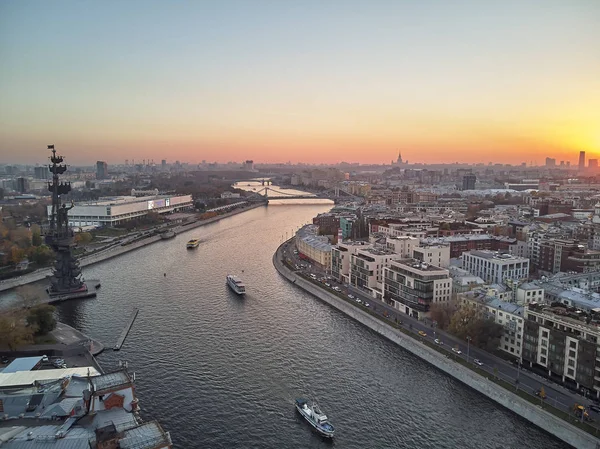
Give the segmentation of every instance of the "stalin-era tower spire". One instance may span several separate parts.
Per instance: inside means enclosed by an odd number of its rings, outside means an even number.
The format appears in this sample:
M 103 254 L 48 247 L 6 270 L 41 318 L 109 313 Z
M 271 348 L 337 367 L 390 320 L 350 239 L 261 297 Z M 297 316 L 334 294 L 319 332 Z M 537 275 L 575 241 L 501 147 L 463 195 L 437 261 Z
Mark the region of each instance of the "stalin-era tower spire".
M 89 296 L 87 285 L 81 280 L 81 271 L 78 260 L 73 257 L 72 250 L 74 245 L 73 238 L 73 230 L 69 227 L 68 212 L 73 206 L 61 205 L 61 195 L 65 195 L 72 190 L 69 182 L 59 183 L 59 176 L 67 170 L 67 166 L 63 164 L 63 157 L 57 155 L 53 145 L 48 145 L 48 149 L 52 151 L 50 158 L 51 164 L 48 168 L 52 174 L 52 182 L 48 182 L 48 189 L 52 194 L 52 207 L 49 226 L 44 231 L 45 243 L 53 249 L 56 255 L 53 273 L 50 279 L 51 284 L 48 288 L 48 292 L 51 297 L 62 296 L 71 297 Z

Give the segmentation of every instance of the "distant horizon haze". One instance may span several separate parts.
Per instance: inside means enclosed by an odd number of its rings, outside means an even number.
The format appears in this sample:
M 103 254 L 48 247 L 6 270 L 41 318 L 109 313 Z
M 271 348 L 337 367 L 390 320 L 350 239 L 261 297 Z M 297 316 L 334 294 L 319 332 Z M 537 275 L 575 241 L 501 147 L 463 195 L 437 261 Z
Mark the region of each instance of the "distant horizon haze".
M 113 166 L 128 160 L 230 161 L 332 163 L 343 161 L 382 165 L 396 159 L 399 150 L 410 163 L 522 163 L 543 165 L 547 156 L 577 164 L 579 151 L 586 151 L 586 160 L 600 156 L 600 0 L 504 0 L 447 2 L 432 0 L 419 2 L 347 0 L 284 2 L 270 0 L 178 2 L 147 0 L 93 2 L 24 0 L 0 2 L 0 52 L 4 66 L 0 73 L 0 161 L 30 164 L 47 162 L 46 144 L 53 144 L 74 165 L 88 165 L 103 159 Z

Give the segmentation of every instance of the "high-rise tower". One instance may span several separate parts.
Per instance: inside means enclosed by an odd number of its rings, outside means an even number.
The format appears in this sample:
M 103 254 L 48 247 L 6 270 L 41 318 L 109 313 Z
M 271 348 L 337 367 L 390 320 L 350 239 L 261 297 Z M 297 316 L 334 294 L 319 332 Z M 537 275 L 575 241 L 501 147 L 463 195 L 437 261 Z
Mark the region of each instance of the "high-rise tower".
M 580 151 L 579 156 L 579 170 L 582 171 L 585 169 L 585 151 Z
M 48 189 L 52 194 L 52 208 L 48 226 L 44 227 L 45 243 L 54 250 L 56 257 L 53 271 L 47 291 L 51 297 L 60 296 L 90 296 L 87 286 L 81 278 L 81 271 L 78 260 L 72 255 L 73 241 L 73 232 L 69 225 L 68 218 L 68 212 L 74 205 L 67 207 L 65 203 L 61 204 L 61 195 L 65 195 L 72 190 L 69 182 L 59 182 L 59 176 L 67 170 L 67 166 L 63 164 L 63 157 L 57 155 L 53 145 L 48 145 L 48 149 L 52 151 L 50 158 L 52 164 L 48 167 L 52 175 L 52 182 L 48 182 Z

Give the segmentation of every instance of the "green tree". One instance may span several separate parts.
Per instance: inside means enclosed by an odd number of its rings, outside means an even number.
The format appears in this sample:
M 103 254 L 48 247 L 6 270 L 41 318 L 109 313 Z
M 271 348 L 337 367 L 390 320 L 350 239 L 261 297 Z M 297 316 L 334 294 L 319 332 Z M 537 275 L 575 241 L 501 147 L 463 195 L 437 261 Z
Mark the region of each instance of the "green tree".
M 497 349 L 501 337 L 504 329 L 502 325 L 498 324 L 491 318 L 485 318 L 476 307 L 464 305 L 453 314 L 448 327 L 449 332 L 464 340 L 471 337 L 471 344 L 489 351 Z
M 87 232 L 78 232 L 75 237 L 75 241 L 76 243 L 84 245 L 90 243 L 93 239 L 93 237 L 91 233 Z
M 31 284 L 27 284 L 16 288 L 15 292 L 19 302 L 18 303 L 22 308 L 29 309 L 39 305 L 40 301 L 44 296 L 44 292 L 42 287 Z
M 5 311 L 0 316 L 0 347 L 7 347 L 12 351 L 16 350 L 21 345 L 33 343 L 33 329 L 26 325 L 23 311 L 12 310 L 14 311 Z
M 54 317 L 55 308 L 51 305 L 43 304 L 30 309 L 27 315 L 26 319 L 28 326 L 33 327 L 35 335 L 44 335 L 55 329 L 57 323 Z
M 30 256 L 32 261 L 41 266 L 44 266 L 50 263 L 54 258 L 54 253 L 51 248 L 45 245 L 41 245 L 33 248 Z
M 32 231 L 32 245 L 35 247 L 39 247 L 43 242 L 42 238 L 39 232 L 34 231 L 33 233 Z
M 446 330 L 450 324 L 453 315 L 458 309 L 458 303 L 454 301 L 443 303 L 435 303 L 431 305 L 430 310 L 430 317 L 432 320 L 437 322 L 437 327 L 443 330 Z

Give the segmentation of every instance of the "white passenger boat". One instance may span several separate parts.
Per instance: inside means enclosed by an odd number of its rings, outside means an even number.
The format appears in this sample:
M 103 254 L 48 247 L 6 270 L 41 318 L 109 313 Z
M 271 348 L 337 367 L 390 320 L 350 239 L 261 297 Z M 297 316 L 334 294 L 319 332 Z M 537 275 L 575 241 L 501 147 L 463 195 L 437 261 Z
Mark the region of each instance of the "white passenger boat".
M 234 275 L 227 275 L 227 284 L 236 294 L 240 295 L 244 295 L 246 291 L 245 286 L 241 279 Z
M 295 405 L 297 410 L 308 423 L 320 434 L 325 437 L 333 438 L 334 434 L 334 427 L 328 420 L 327 416 L 321 411 L 317 404 L 309 404 L 308 401 L 299 398 L 295 400 Z

